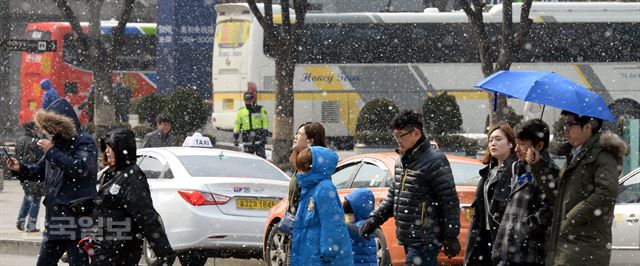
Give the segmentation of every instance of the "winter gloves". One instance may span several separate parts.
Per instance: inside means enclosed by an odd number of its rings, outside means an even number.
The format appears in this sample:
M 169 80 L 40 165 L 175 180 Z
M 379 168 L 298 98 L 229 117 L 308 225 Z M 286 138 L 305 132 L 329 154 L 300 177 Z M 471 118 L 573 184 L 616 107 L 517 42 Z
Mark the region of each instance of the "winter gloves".
M 458 239 L 456 238 L 452 238 L 454 239 L 448 239 L 444 241 L 444 245 L 443 246 L 445 255 L 447 255 L 449 259 L 450 258 L 454 257 L 460 253 L 461 247 Z
M 233 136 L 234 141 L 233 142 L 234 146 L 238 147 L 239 146 L 239 142 L 238 139 L 240 135 L 239 133 L 235 133 L 234 131 Z
M 364 238 L 368 240 L 370 240 L 370 236 L 380 225 L 380 221 L 378 221 L 378 219 L 374 217 L 370 217 L 370 218 L 366 220 L 364 224 L 362 226 L 359 233 Z
M 369 240 L 374 231 L 380 226 L 381 222 L 375 217 L 371 217 L 367 219 L 360 229 L 359 234 L 365 239 Z M 445 255 L 446 255 L 450 258 L 454 257 L 460 253 L 461 247 L 458 238 L 448 239 L 444 240 L 443 246 Z

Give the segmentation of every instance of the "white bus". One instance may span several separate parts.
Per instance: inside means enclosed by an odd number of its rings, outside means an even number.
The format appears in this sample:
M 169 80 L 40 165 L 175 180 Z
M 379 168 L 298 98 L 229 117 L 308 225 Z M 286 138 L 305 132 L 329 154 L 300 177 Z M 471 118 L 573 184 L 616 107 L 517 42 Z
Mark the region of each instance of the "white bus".
M 354 135 L 359 112 L 366 102 L 378 98 L 392 99 L 400 108 L 420 110 L 426 97 L 445 91 L 455 96 L 462 112 L 464 133 L 484 133 L 488 106 L 487 94 L 472 85 L 483 79 L 473 33 L 467 18 L 463 11 L 443 13 L 432 12 L 428 9 L 421 13 L 360 13 L 308 14 L 294 77 L 295 117 L 294 126 L 306 121 L 320 121 L 325 125 L 330 139 L 349 139 Z M 553 3 L 533 2 L 530 16 L 534 21 L 529 37 L 511 70 L 532 71 L 554 71 L 599 93 L 617 110 L 624 109 L 627 116 L 640 117 L 640 3 Z M 213 59 L 213 123 L 217 128 L 232 129 L 237 109 L 243 105 L 242 94 L 248 90 L 257 90 L 259 104 L 264 105 L 270 114 L 274 114 L 275 63 L 270 55 L 272 50 L 269 43 L 264 42 L 263 31 L 246 4 L 219 4 L 215 7 L 218 14 Z M 502 6 L 498 4 L 486 12 L 484 17 L 493 46 L 492 56 L 498 55 Z M 548 107 L 543 119 L 551 123 L 559 119 L 559 111 Z M 508 100 L 517 112 L 523 113 L 524 103 L 517 100 Z M 514 4 L 514 23 L 519 20 L 520 4 Z M 279 9 L 274 8 L 274 21 L 280 20 Z

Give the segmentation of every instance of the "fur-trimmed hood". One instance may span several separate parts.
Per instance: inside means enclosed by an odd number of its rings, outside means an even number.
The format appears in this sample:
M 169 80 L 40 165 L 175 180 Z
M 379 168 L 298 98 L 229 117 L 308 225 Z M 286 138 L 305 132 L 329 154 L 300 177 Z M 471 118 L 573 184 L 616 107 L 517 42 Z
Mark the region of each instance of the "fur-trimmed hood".
M 79 126 L 79 121 L 75 113 L 69 103 L 63 99 L 59 99 L 52 103 L 46 111 L 41 110 L 37 111 L 34 119 L 38 127 L 55 137 L 58 137 L 69 140 L 76 136 Z M 69 109 L 73 112 L 68 112 Z
M 622 160 L 626 156 L 628 152 L 628 147 L 626 143 L 617 135 L 610 131 L 606 131 L 600 135 L 599 139 L 599 143 L 602 149 L 606 150 L 614 154 L 618 160 Z

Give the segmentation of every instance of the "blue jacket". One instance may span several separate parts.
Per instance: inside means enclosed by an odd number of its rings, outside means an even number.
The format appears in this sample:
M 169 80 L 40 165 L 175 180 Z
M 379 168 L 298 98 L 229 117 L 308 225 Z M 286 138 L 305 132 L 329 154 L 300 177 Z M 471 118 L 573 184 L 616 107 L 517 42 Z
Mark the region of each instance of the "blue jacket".
M 296 216 L 293 232 L 291 266 L 304 265 L 336 265 L 345 266 L 353 265 L 353 256 L 347 229 L 344 218 L 344 212 L 335 187 L 329 177 L 335 170 L 338 160 L 337 154 L 330 149 L 318 146 L 310 147 L 312 155 L 312 169 L 306 173 L 302 173 L 297 176 L 297 182 L 301 190 L 301 197 Z
M 364 188 L 358 188 L 346 196 L 345 199 L 350 205 L 355 217 L 355 221 L 350 221 L 349 226 L 349 233 L 352 240 L 352 247 L 354 260 L 354 264 L 360 266 L 370 265 L 371 266 L 377 266 L 376 248 L 375 239 L 373 238 L 368 240 L 360 236 L 359 231 L 362 226 L 369 217 L 370 213 L 374 210 L 375 199 L 373 194 L 370 189 Z
M 71 211 L 69 205 L 73 200 L 96 196 L 97 162 L 97 149 L 93 138 L 87 133 L 81 129 L 79 120 L 70 104 L 65 99 L 60 99 L 53 102 L 46 111 L 36 112 L 35 121 L 40 127 L 52 135 L 53 146 L 47 151 L 42 159 L 35 164 L 28 165 L 21 163 L 19 175 L 20 179 L 33 180 L 45 180 L 45 198 L 44 202 L 46 209 L 45 236 L 51 240 L 66 239 L 79 239 L 81 227 L 78 223 L 78 215 L 74 215 Z M 82 228 L 90 229 L 92 224 L 84 222 Z
M 56 100 L 60 98 L 57 92 L 53 87 L 51 81 L 48 79 L 43 79 L 40 83 L 40 85 L 41 89 L 45 91 L 45 92 L 42 97 L 41 107 L 42 109 L 46 109 Z

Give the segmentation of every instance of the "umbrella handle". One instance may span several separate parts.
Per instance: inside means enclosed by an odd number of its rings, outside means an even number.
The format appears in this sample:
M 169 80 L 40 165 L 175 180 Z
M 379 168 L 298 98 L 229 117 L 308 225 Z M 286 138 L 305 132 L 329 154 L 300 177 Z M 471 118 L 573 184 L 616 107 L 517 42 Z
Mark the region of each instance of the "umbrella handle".
M 542 105 L 542 109 L 540 117 L 541 121 L 542 120 L 544 112 L 546 105 Z

